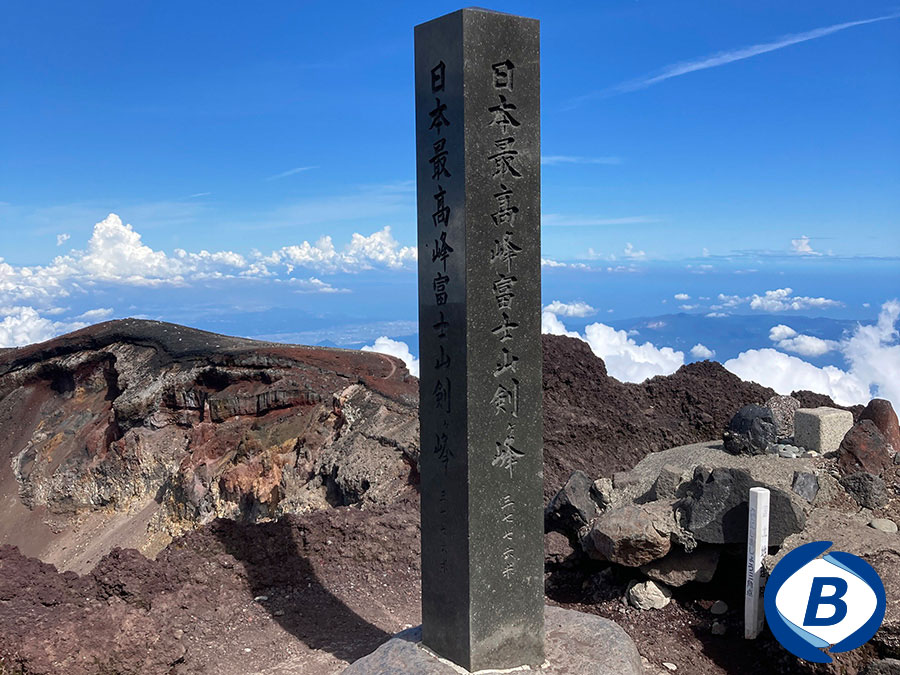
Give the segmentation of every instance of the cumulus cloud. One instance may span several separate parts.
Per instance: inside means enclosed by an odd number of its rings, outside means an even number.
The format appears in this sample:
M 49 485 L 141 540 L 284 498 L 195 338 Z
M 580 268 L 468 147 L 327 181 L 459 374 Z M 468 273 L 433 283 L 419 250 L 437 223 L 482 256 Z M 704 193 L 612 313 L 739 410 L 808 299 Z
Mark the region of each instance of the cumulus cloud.
M 564 325 L 554 313 L 549 311 L 542 312 L 541 329 L 542 333 L 554 335 L 562 335 L 575 338 L 583 339 L 579 333 L 575 331 L 568 331 Z
M 796 353 L 803 356 L 812 357 L 820 356 L 838 348 L 840 344 L 835 341 L 822 339 L 814 336 L 798 334 L 794 329 L 786 325 L 780 324 L 770 328 L 769 339 L 774 342 L 779 349 Z
M 803 255 L 822 255 L 813 249 L 810 244 L 810 239 L 805 234 L 798 239 L 791 239 L 792 252 Z
M 361 350 L 365 351 L 381 353 L 396 357 L 403 361 L 412 376 L 418 377 L 420 370 L 420 363 L 418 359 L 414 357 L 410 351 L 408 344 L 402 341 L 394 340 L 385 336 L 381 336 L 376 339 L 373 345 L 362 346 Z
M 567 330 L 562 321 L 552 312 L 544 311 L 542 315 L 542 332 L 557 335 L 564 335 L 581 339 L 588 343 L 594 353 L 604 360 L 609 374 L 622 381 L 633 382 L 641 382 L 650 377 L 672 373 L 684 364 L 684 353 L 667 347 L 658 348 L 650 342 L 639 344 L 624 331 L 615 329 L 602 323 L 594 323 L 587 326 L 583 336 L 577 332 Z
M 797 331 L 786 325 L 781 324 L 774 326 L 770 329 L 769 338 L 772 341 L 777 342 L 786 339 L 792 338 L 797 335 Z
M 680 301 L 685 301 L 690 300 L 691 296 L 685 293 L 678 293 L 674 295 L 674 299 Z
M 69 234 L 65 233 L 62 233 L 57 235 L 57 246 L 61 246 L 67 241 L 71 238 Z
M 642 259 L 646 257 L 646 253 L 642 250 L 636 250 L 632 243 L 628 242 L 622 254 L 627 258 L 632 259 Z
M 792 288 L 784 288 L 767 291 L 763 296 L 754 294 L 750 299 L 750 308 L 756 310 L 770 312 L 794 311 L 812 308 L 817 308 L 821 309 L 842 306 L 842 302 L 822 297 L 817 298 L 801 296 L 793 296 Z
M 546 306 L 543 310 L 559 315 L 570 317 L 585 317 L 596 313 L 597 310 L 588 304 L 582 301 L 578 301 L 571 303 L 566 303 L 556 300 Z
M 97 282 L 134 286 L 184 286 L 194 281 L 231 278 L 272 279 L 295 282 L 298 291 L 327 293 L 346 292 L 314 276 L 306 278 L 294 272 L 301 268 L 320 273 L 350 273 L 375 269 L 399 270 L 413 268 L 416 258 L 416 248 L 399 245 L 388 226 L 370 235 L 354 234 L 345 246 L 338 248 L 330 237 L 322 237 L 314 245 L 305 240 L 301 244 L 286 246 L 267 255 L 255 250 L 246 255 L 231 251 L 189 251 L 176 248 L 171 254 L 153 248 L 143 241 L 141 234 L 115 214 L 96 224 L 85 247 L 55 257 L 50 264 L 38 266 L 14 266 L 0 259 L 0 306 L 26 306 L 48 309 L 59 299 L 88 288 Z
M 21 306 L 0 308 L 0 314 L 4 315 L 0 323 L 0 347 L 16 347 L 45 341 L 64 333 L 88 326 L 91 321 L 56 322 L 43 316 L 33 307 Z
M 896 406 L 900 405 L 900 345 L 898 341 L 897 321 L 900 316 L 900 302 L 892 300 L 883 304 L 877 323 L 865 326 L 859 325 L 835 346 L 841 353 L 848 366 L 846 370 L 831 366 L 820 368 L 798 358 L 770 348 L 746 351 L 725 363 L 725 367 L 744 379 L 753 380 L 786 395 L 794 390 L 807 389 L 829 395 L 839 404 L 848 405 L 867 402 L 874 397 L 887 398 Z M 779 338 L 779 342 L 812 337 L 798 335 L 787 326 L 779 325 L 770 330 L 770 337 Z
M 847 405 L 869 401 L 869 389 L 861 379 L 852 374 L 833 366 L 817 367 L 797 357 L 788 355 L 770 348 L 742 352 L 738 357 L 725 361 L 724 367 L 745 380 L 752 380 L 769 387 L 782 394 L 788 394 L 792 391 L 806 389 L 831 396 L 838 404 Z
M 750 299 L 739 295 L 730 295 L 719 293 L 717 297 L 717 304 L 711 305 L 712 310 L 732 309 L 748 301 Z
M 701 343 L 697 343 L 691 348 L 690 352 L 693 357 L 699 359 L 712 359 L 715 355 L 715 351 L 710 349 Z

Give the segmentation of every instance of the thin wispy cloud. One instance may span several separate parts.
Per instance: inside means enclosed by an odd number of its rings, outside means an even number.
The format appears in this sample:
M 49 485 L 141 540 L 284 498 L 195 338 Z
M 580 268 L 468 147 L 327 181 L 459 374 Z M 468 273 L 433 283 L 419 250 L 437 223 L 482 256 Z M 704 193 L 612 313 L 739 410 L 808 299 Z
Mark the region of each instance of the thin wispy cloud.
M 193 199 L 194 198 L 198 198 L 208 196 L 212 194 L 211 192 L 199 192 L 201 193 L 196 193 L 189 196 L 189 198 Z
M 804 32 L 785 35 L 775 40 L 737 49 L 724 51 L 694 60 L 680 62 L 668 66 L 655 73 L 573 99 L 570 103 L 573 105 L 592 98 L 600 98 L 640 90 L 670 79 L 691 73 L 721 66 L 784 48 L 793 45 L 824 37 L 854 27 L 900 18 L 900 12 L 868 19 L 841 23 Z
M 566 164 L 589 164 L 612 165 L 617 165 L 622 163 L 621 158 L 612 156 L 606 157 L 590 157 L 559 155 L 541 156 L 541 165 L 546 166 L 552 166 Z
M 632 216 L 613 218 L 602 218 L 582 216 L 572 216 L 550 213 L 542 214 L 542 226 L 549 227 L 607 226 L 656 223 L 660 222 L 658 218 L 651 216 Z
M 280 173 L 269 177 L 264 180 L 270 181 L 276 180 L 291 176 L 300 173 L 319 168 L 316 166 L 305 166 L 303 167 L 296 167 Z

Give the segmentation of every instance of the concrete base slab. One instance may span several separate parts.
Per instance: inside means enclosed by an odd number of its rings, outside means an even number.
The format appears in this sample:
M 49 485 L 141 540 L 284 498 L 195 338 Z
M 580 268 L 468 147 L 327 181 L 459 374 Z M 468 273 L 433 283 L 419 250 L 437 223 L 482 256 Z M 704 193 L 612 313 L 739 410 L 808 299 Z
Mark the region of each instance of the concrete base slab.
M 626 632 L 614 622 L 598 616 L 552 606 L 545 606 L 545 650 L 546 662 L 539 668 L 523 668 L 504 671 L 478 671 L 482 673 L 540 673 L 548 675 L 642 675 L 644 671 L 637 648 Z M 421 628 L 417 627 L 400 633 L 368 656 L 355 662 L 342 672 L 346 675 L 446 675 L 469 674 L 467 670 L 438 657 L 421 645 Z

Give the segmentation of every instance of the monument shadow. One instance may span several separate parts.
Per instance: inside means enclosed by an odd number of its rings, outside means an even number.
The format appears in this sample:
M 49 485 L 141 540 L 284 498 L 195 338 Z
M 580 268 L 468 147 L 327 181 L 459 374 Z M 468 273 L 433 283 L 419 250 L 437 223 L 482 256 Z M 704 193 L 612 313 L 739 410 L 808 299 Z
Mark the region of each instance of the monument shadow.
M 327 652 L 338 658 L 351 663 L 369 653 L 392 636 L 388 633 L 367 621 L 330 591 L 317 574 L 309 559 L 301 554 L 291 516 L 272 522 L 257 524 L 218 519 L 213 523 L 213 531 L 228 553 L 238 561 L 243 562 L 248 584 L 254 597 L 266 596 L 267 600 L 258 601 L 284 629 L 310 648 Z

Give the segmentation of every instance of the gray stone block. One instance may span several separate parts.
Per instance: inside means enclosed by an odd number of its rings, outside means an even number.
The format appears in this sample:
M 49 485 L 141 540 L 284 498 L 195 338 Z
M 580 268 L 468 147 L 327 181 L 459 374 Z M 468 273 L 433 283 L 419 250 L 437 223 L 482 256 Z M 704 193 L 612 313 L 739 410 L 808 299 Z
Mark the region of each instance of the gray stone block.
M 547 675 L 559 675 L 575 673 L 582 675 L 643 675 L 644 671 L 637 648 L 626 632 L 614 622 L 598 616 L 547 605 L 545 609 L 545 649 L 546 661 L 542 667 L 527 671 Z M 455 675 L 468 672 L 421 648 L 421 629 L 417 627 L 399 634 L 369 655 L 357 661 L 342 672 L 346 675 Z
M 817 408 L 802 408 L 797 410 L 794 415 L 794 440 L 796 444 L 808 450 L 824 453 L 837 451 L 844 436 L 854 426 L 853 414 L 849 411 L 826 407 Z

